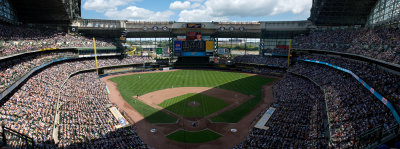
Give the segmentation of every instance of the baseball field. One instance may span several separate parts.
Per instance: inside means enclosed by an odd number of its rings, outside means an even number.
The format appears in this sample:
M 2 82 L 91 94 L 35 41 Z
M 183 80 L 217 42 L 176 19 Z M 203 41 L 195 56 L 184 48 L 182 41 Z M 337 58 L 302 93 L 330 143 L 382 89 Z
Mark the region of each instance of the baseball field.
M 232 72 L 205 70 L 178 70 L 174 71 L 151 73 L 141 73 L 114 77 L 109 79 L 117 88 L 121 97 L 138 113 L 148 122 L 155 127 L 164 127 L 169 130 L 162 133 L 164 137 L 177 142 L 188 143 L 200 143 L 207 142 L 224 137 L 224 132 L 215 125 L 225 125 L 237 123 L 259 104 L 262 99 L 262 94 L 263 86 L 270 84 L 275 79 L 263 76 Z

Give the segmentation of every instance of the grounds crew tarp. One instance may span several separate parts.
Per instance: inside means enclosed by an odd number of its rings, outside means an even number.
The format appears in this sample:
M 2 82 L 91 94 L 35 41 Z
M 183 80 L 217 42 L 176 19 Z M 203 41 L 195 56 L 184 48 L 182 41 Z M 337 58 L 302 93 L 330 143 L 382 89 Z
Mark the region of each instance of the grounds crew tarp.
M 271 107 L 266 111 L 268 112 L 265 112 L 263 116 L 257 123 L 254 127 L 257 128 L 266 130 L 269 128 L 264 125 L 268 122 L 268 121 L 274 112 L 275 110 L 275 108 Z

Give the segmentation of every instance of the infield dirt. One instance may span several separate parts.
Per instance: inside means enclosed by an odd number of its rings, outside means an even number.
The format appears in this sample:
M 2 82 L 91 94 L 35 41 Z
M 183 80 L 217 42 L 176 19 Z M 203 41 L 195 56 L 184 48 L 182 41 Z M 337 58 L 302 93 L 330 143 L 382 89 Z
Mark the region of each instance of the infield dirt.
M 135 126 L 139 136 L 145 143 L 152 147 L 159 149 L 168 148 L 166 149 L 179 148 L 181 149 L 186 148 L 193 148 L 198 149 L 203 148 L 212 149 L 231 148 L 243 141 L 248 134 L 248 131 L 253 128 L 254 125 L 260 116 L 260 113 L 265 111 L 273 102 L 272 86 L 277 80 L 262 87 L 262 100 L 245 116 L 237 123 L 212 123 L 207 119 L 227 110 L 231 110 L 252 97 L 236 92 L 215 88 L 191 87 L 183 87 L 186 89 L 178 88 L 173 88 L 152 92 L 138 97 L 142 101 L 150 101 L 145 103 L 155 105 L 167 99 L 188 93 L 197 93 L 197 92 L 224 100 L 231 105 L 219 111 L 201 119 L 192 120 L 179 117 L 179 121 L 175 124 L 153 124 L 145 120 L 144 117 L 128 104 L 121 96 L 115 83 L 109 80 L 111 78 L 127 75 L 138 74 L 136 73 L 128 73 L 119 75 L 101 78 L 107 85 L 110 92 L 109 97 L 112 103 L 116 105 L 129 116 L 129 118 L 135 122 Z M 220 138 L 206 143 L 196 144 L 182 143 L 167 139 L 165 136 L 177 130 L 182 128 L 189 131 L 199 131 L 207 128 L 224 136 Z M 198 127 L 192 127 L 191 123 L 194 121 L 198 121 Z M 152 129 L 157 129 L 156 133 L 149 132 Z M 238 129 L 235 133 L 231 132 L 231 129 Z M 147 73 L 158 73 L 156 72 L 144 72 Z

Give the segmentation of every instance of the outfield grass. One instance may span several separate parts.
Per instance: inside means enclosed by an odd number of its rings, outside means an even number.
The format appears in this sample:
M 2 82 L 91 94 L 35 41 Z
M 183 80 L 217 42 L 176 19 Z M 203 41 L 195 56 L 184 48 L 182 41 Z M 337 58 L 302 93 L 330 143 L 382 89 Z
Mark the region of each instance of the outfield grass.
M 148 120 L 153 123 L 164 123 L 172 121 L 173 118 L 162 112 L 156 112 L 159 111 L 139 101 L 135 104 L 134 102 L 129 102 L 134 100 L 133 96 L 140 95 L 155 91 L 175 87 L 201 87 L 220 88 L 234 91 L 249 95 L 253 95 L 256 97 L 249 100 L 233 110 L 224 112 L 217 116 L 210 119 L 215 122 L 221 122 L 236 123 L 254 107 L 261 99 L 261 90 L 263 85 L 272 82 L 274 79 L 257 76 L 252 76 L 245 74 L 230 72 L 213 71 L 203 70 L 180 70 L 178 71 L 140 74 L 118 77 L 110 79 L 111 81 L 115 82 L 123 98 L 131 104 L 132 106 Z
M 167 136 L 165 136 L 169 139 L 174 140 L 179 142 L 190 143 L 202 143 L 210 141 L 217 139 L 221 137 L 221 135 L 209 130 L 205 130 L 197 132 L 192 132 L 181 130 L 178 131 L 173 133 Z
M 193 93 L 191 93 L 175 97 L 164 101 L 158 105 L 170 111 L 183 117 L 203 117 L 211 114 L 217 111 L 222 109 L 228 105 L 226 102 L 220 99 L 211 97 L 203 94 Z M 194 101 L 200 104 L 199 106 L 195 107 L 194 107 L 187 105 L 192 102 Z

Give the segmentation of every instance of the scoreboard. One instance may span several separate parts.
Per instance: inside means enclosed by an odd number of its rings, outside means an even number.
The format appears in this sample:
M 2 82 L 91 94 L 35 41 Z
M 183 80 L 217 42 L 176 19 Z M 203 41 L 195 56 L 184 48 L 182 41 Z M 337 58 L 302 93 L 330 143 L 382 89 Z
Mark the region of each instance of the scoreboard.
M 205 52 L 205 41 L 183 41 L 182 44 L 182 52 Z
M 201 32 L 186 32 L 186 36 L 177 36 L 177 40 L 175 41 L 174 42 L 174 55 L 179 56 L 198 56 L 202 57 L 207 56 L 212 56 L 213 54 L 214 45 L 209 36 L 208 37 L 203 39 L 202 36 Z M 191 25 L 187 27 L 198 27 L 198 25 Z

